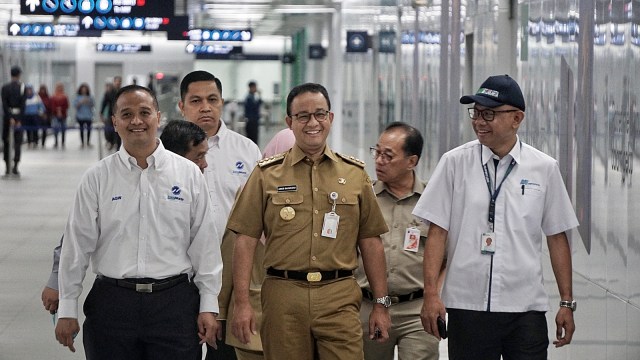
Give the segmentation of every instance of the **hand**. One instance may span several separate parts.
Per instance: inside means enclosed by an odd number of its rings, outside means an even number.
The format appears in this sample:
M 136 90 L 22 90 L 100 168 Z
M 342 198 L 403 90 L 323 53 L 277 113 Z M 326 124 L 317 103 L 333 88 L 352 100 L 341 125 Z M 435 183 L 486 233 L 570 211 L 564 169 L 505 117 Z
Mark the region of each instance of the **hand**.
M 555 320 L 557 328 L 556 331 L 556 336 L 557 340 L 553 341 L 554 347 L 561 347 L 570 343 L 572 339 L 573 334 L 575 331 L 575 325 L 574 321 L 573 312 L 570 308 L 560 307 L 556 316 Z
M 233 314 L 232 323 L 232 333 L 238 340 L 244 344 L 250 343 L 251 335 L 257 335 L 255 315 L 248 301 L 247 303 L 236 304 Z
M 53 289 L 49 287 L 45 287 L 42 292 L 41 296 L 43 304 L 46 310 L 48 310 L 51 314 L 55 314 L 57 312 L 59 301 L 59 294 L 58 290 Z
M 197 322 L 198 324 L 198 335 L 200 338 L 200 344 L 204 344 L 205 342 L 215 349 L 217 350 L 216 338 L 220 340 L 222 339 L 222 327 L 217 319 L 215 314 L 210 312 L 203 312 L 199 313 Z
M 391 321 L 389 313 L 387 308 L 385 308 L 381 305 L 374 305 L 369 318 L 369 338 L 379 343 L 385 343 L 389 338 L 389 330 L 391 325 Z
M 438 316 L 445 320 L 446 316 L 446 310 L 443 303 L 438 295 L 432 295 L 430 296 L 425 296 L 420 316 L 425 331 L 430 334 L 441 340 L 437 325 Z
M 55 331 L 56 338 L 61 345 L 68 347 L 71 352 L 75 352 L 74 341 L 75 336 L 79 333 L 80 329 L 77 319 L 73 318 L 59 318 L 56 326 Z

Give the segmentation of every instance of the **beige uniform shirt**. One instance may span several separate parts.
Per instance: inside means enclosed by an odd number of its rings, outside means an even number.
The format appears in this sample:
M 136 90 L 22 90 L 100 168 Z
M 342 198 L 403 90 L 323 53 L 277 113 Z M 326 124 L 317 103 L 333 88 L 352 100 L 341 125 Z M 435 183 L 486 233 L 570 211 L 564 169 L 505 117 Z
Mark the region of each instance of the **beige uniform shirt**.
M 237 233 L 259 238 L 263 230 L 266 237 L 264 268 L 272 267 L 277 269 L 302 271 L 351 270 L 358 266 L 356 253 L 357 239 L 376 237 L 388 230 L 373 193 L 370 179 L 363 167 L 364 163 L 352 157 L 336 154 L 326 146 L 323 156 L 313 163 L 296 144 L 290 151 L 261 161 L 251 174 L 230 216 L 227 227 Z M 340 216 L 336 239 L 321 236 L 325 214 L 331 212 L 333 203 L 329 197 L 332 192 L 337 192 L 335 212 Z
M 386 223 L 389 227 L 389 232 L 381 236 L 384 246 L 387 268 L 387 285 L 390 296 L 405 295 L 423 288 L 423 265 L 424 249 L 428 226 L 411 214 L 425 187 L 425 182 L 417 177 L 414 172 L 414 185 L 411 193 L 402 198 L 397 198 L 389 192 L 385 184 L 379 180 L 375 182 L 373 188 L 377 196 L 377 200 L 384 217 Z M 416 252 L 405 250 L 405 236 L 407 228 L 416 227 L 420 232 L 419 245 Z M 362 259 L 359 258 L 360 266 L 356 272 L 359 285 L 370 290 L 362 265 Z

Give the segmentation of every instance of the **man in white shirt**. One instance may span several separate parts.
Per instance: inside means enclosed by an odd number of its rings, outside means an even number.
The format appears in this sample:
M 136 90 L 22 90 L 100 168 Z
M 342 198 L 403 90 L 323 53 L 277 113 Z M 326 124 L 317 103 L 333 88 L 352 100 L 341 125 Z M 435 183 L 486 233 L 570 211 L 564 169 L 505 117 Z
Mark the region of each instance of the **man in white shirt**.
M 118 152 L 102 160 L 84 174 L 78 189 L 65 231 L 60 264 L 59 282 L 60 288 L 59 319 L 56 329 L 56 337 L 60 343 L 74 351 L 73 338 L 79 332 L 78 315 L 78 300 L 89 261 L 98 276 L 84 304 L 85 319 L 83 337 L 86 356 L 90 359 L 201 359 L 201 343 L 214 344 L 220 330 L 215 317 L 218 312 L 217 296 L 220 290 L 222 266 L 218 233 L 213 220 L 212 208 L 205 181 L 198 167 L 190 161 L 166 150 L 156 136 L 160 119 L 156 97 L 149 89 L 134 84 L 119 90 L 116 96 L 113 120 L 116 130 L 123 140 L 123 145 Z
M 213 204 L 214 219 L 217 229 L 224 229 L 238 190 L 246 181 L 257 163 L 262 157 L 259 147 L 249 139 L 229 129 L 221 118 L 224 104 L 221 81 L 209 72 L 198 70 L 186 75 L 181 82 L 180 87 L 181 99 L 179 107 L 185 120 L 192 122 L 200 126 L 208 134 L 208 149 L 206 160 L 208 165 L 204 172 Z M 218 345 L 218 351 L 213 351 L 208 345 L 207 360 L 224 359 L 235 359 L 235 350 L 221 341 Z M 221 308 L 221 319 L 225 320 L 226 309 Z
M 547 359 L 548 338 L 545 312 L 549 310 L 549 300 L 543 285 L 541 260 L 543 233 L 546 237 L 551 261 L 561 300 L 555 321 L 557 325 L 555 347 L 570 344 L 575 328 L 573 313 L 576 307 L 573 299 L 571 251 L 566 232 L 579 225 L 558 167 L 557 161 L 520 140 L 516 132 L 524 119 L 525 101 L 519 86 L 510 76 L 490 76 L 474 95 L 463 96 L 459 101 L 463 104 L 475 103 L 468 110 L 477 139 L 445 153 L 439 162 L 413 212 L 417 216 L 430 223 L 424 255 L 424 301 L 421 313 L 424 329 L 437 337 L 442 336 L 436 323 L 448 313 L 449 358 L 453 360 L 466 359 Z M 436 283 L 445 251 L 448 259 L 446 275 L 441 297 Z

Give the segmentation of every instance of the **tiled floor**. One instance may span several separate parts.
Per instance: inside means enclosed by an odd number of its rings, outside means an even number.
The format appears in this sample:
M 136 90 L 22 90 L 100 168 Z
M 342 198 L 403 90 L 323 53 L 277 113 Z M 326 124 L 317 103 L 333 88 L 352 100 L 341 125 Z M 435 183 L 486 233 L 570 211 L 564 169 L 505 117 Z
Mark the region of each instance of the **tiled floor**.
M 48 359 L 84 359 L 81 334 L 76 340 L 77 354 L 72 354 L 56 342 L 53 331 L 54 327 L 51 316 L 43 307 L 40 297 L 42 289 L 49 275 L 52 262 L 52 250 L 58 242 L 63 229 L 78 181 L 86 169 L 99 158 L 96 133 L 94 137 L 95 147 L 81 149 L 77 132 L 71 130 L 67 135 L 67 146 L 63 149 L 52 149 L 52 138 L 46 149 L 23 149 L 23 160 L 20 165 L 21 177 L 17 179 L 0 179 L 0 360 Z M 280 128 L 263 131 L 262 137 L 267 139 Z M 84 294 L 91 286 L 92 276 L 87 276 Z M 446 341 L 441 346 L 445 355 L 441 358 L 446 359 Z M 0 163 L 1 171 L 5 168 Z

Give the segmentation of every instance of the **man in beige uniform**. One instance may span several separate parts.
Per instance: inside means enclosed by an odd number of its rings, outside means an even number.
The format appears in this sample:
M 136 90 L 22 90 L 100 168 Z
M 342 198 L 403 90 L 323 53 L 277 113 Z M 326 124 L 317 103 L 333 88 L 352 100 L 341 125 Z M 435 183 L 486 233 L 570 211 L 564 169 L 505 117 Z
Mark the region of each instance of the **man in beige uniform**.
M 423 146 L 423 139 L 419 131 L 410 125 L 398 121 L 388 125 L 380 136 L 377 145 L 371 148 L 371 154 L 374 159 L 377 178 L 373 187 L 377 200 L 390 231 L 382 236 L 388 269 L 387 280 L 392 304 L 389 310 L 392 321 L 392 326 L 389 333 L 390 340 L 381 344 L 364 338 L 364 351 L 366 360 L 393 360 L 395 347 L 398 346 L 398 359 L 423 360 L 435 360 L 439 359 L 438 339 L 424 331 L 420 317 L 423 294 L 423 282 L 422 267 L 427 229 L 426 225 L 413 216 L 412 212 L 425 186 L 425 182 L 417 177 L 414 170 L 419 161 Z M 373 305 L 373 296 L 368 282 L 360 266 L 355 274 L 362 289 L 364 299 L 361 311 L 361 318 L 364 330 L 368 328 L 367 315 Z
M 263 160 L 253 171 L 232 211 L 227 227 L 239 235 L 235 242 L 233 265 L 234 303 L 233 334 L 243 342 L 250 342 L 251 334 L 256 332 L 254 314 L 249 302 L 249 284 L 254 253 L 258 239 L 263 231 L 266 238 L 264 265 L 268 272 L 262 287 L 263 324 L 260 331 L 266 359 L 322 360 L 327 359 L 363 359 L 361 323 L 359 317 L 361 291 L 352 273 L 358 265 L 356 251 L 360 249 L 373 294 L 380 304 L 374 306 L 369 319 L 370 338 L 379 330 L 378 341 L 386 341 L 390 324 L 386 283 L 384 251 L 379 235 L 388 230 L 375 199 L 369 178 L 360 160 L 335 153 L 326 146 L 326 140 L 333 120 L 328 93 L 320 84 L 303 84 L 292 89 L 287 98 L 287 123 L 294 133 L 297 142 L 292 149 L 284 154 Z

